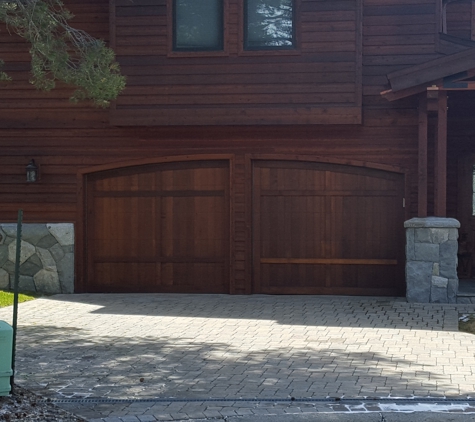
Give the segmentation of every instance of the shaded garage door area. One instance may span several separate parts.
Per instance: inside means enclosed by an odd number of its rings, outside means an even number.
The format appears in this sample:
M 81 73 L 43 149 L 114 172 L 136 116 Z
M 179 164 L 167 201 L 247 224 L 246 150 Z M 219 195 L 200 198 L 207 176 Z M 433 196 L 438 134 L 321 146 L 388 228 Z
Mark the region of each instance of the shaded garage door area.
M 229 162 L 224 161 L 197 161 L 159 164 L 119 169 L 89 175 L 87 179 L 86 224 L 87 235 L 86 245 L 87 257 L 86 292 L 176 292 L 199 293 L 229 293 Z
M 257 293 L 280 294 L 338 294 L 361 295 L 404 295 L 404 214 L 403 203 L 404 179 L 402 174 L 365 168 L 333 164 L 284 161 L 255 161 L 253 167 L 253 291 Z

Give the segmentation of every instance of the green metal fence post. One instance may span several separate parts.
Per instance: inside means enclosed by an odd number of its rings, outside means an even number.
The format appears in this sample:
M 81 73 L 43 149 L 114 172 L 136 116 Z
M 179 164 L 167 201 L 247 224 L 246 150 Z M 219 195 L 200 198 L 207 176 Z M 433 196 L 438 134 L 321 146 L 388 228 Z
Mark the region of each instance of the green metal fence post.
M 12 364 L 11 364 L 13 373 L 10 380 L 11 386 L 11 391 L 13 394 L 14 388 L 15 363 L 16 341 L 18 312 L 19 277 L 19 273 L 21 250 L 22 225 L 23 215 L 23 210 L 20 209 L 18 212 L 16 246 L 15 272 L 14 279 L 14 294 L 13 317 L 13 325 L 12 323 L 13 330 L 12 353 Z

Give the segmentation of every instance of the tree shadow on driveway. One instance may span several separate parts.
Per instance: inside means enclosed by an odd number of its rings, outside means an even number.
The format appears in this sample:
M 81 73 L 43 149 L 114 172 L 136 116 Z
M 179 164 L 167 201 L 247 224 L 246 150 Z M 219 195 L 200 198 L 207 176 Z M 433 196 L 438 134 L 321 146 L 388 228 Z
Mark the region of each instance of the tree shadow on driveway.
M 88 330 L 50 326 L 22 326 L 19 331 L 17 361 L 17 379 L 23 386 L 48 397 L 168 398 L 172 397 L 193 399 L 202 398 L 306 398 L 345 397 L 422 396 L 456 395 L 462 392 L 459 385 L 451 381 L 451 376 L 439 372 L 436 362 L 418 363 L 415 359 L 372 351 L 362 342 L 351 347 L 342 342 L 313 341 L 306 344 L 290 344 L 277 346 L 261 343 L 243 347 L 234 342 L 207 341 L 169 336 L 135 336 L 127 337 L 107 336 L 93 337 Z
M 252 296 L 148 294 L 126 295 L 87 294 L 83 295 L 60 295 L 21 304 L 20 311 L 16 378 L 24 386 L 49 397 L 167 398 L 173 397 L 193 399 L 216 398 L 323 398 L 327 397 L 452 396 L 471 394 L 475 389 L 475 337 L 457 331 L 458 306 L 409 304 L 399 299 L 307 296 Z M 0 318 L 8 314 L 8 310 L 1 309 Z

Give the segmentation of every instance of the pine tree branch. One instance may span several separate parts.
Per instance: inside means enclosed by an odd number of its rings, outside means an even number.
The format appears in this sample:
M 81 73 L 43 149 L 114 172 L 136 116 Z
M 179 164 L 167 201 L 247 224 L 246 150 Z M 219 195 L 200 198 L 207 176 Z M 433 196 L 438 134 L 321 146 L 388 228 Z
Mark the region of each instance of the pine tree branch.
M 86 32 L 69 26 L 69 20 L 74 16 L 64 6 L 60 0 L 0 0 L 0 20 L 6 24 L 8 29 L 28 41 L 31 46 L 30 50 L 32 67 L 31 71 L 32 75 L 31 83 L 39 89 L 49 90 L 54 88 L 57 80 L 77 87 L 71 99 L 72 101 L 91 100 L 98 106 L 107 107 L 119 94 L 125 88 L 125 78 L 121 75 L 119 66 L 115 59 L 114 51 L 105 46 L 104 42 L 93 37 Z M 5 80 L 8 76 L 0 70 L 0 78 Z

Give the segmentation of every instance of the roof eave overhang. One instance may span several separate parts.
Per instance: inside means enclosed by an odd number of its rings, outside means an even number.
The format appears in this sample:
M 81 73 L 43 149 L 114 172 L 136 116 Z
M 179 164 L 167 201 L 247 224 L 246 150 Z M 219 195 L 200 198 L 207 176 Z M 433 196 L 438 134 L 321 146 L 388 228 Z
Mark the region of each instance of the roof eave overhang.
M 468 50 L 440 58 L 424 63 L 394 72 L 387 75 L 391 88 L 380 93 L 387 100 L 392 101 L 418 94 L 424 92 L 429 88 L 433 90 L 475 90 L 474 82 L 463 80 L 475 76 L 475 47 Z

